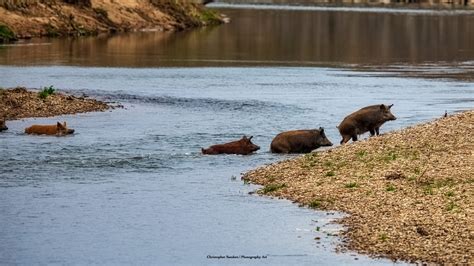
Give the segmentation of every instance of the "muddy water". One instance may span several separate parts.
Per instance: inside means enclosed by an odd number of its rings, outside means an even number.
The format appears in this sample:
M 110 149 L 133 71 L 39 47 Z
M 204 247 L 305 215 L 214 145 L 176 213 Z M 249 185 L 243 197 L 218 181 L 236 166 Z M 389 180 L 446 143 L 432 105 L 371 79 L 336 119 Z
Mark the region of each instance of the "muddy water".
M 381 102 L 394 104 L 393 112 L 399 119 L 382 126 L 382 133 L 440 117 L 446 109 L 450 113 L 474 107 L 474 83 L 456 80 L 403 78 L 382 72 L 365 72 L 314 66 L 324 64 L 343 66 L 352 62 L 364 64 L 373 60 L 381 64 L 394 62 L 414 68 L 411 64 L 441 60 L 437 53 L 414 52 L 414 60 L 391 52 L 379 58 L 370 55 L 324 60 L 325 54 L 296 49 L 306 42 L 291 28 L 284 30 L 294 38 L 284 44 L 256 37 L 253 25 L 267 25 L 264 19 L 290 15 L 293 11 L 228 10 L 229 14 L 240 13 L 242 21 L 234 20 L 242 29 L 232 32 L 234 24 L 171 35 L 156 33 L 144 33 L 72 40 L 35 40 L 15 46 L 5 46 L 0 49 L 0 87 L 22 86 L 35 87 L 54 85 L 62 90 L 122 103 L 126 108 L 102 113 L 13 121 L 8 124 L 10 130 L 0 134 L 0 264 L 158 264 L 257 264 L 276 265 L 392 264 L 385 260 L 376 260 L 350 253 L 336 255 L 333 251 L 338 239 L 329 235 L 337 229 L 328 221 L 340 215 L 306 210 L 286 201 L 250 195 L 257 187 L 240 182 L 240 173 L 255 167 L 291 157 L 269 154 L 268 148 L 273 136 L 284 130 L 324 126 L 330 139 L 335 143 L 340 140 L 335 127 L 346 114 L 362 106 Z M 202 147 L 239 138 L 244 135 L 254 135 L 254 142 L 263 148 L 256 154 L 249 156 L 203 156 L 199 152 Z M 52 123 L 64 120 L 77 131 L 75 135 L 61 138 L 23 135 L 23 128 L 33 123 Z M 455 62 L 470 66 L 472 47 L 465 45 L 467 51 Z M 316 11 L 304 11 L 304 16 L 293 15 L 292 19 L 302 23 L 298 18 L 325 16 Z M 440 38 L 447 41 L 445 49 L 453 53 L 458 47 L 456 40 Z M 428 21 L 427 29 L 433 26 L 432 15 L 416 15 Z M 440 69 L 453 72 L 459 69 L 448 65 Z M 251 43 L 233 39 L 236 33 Z M 341 58 L 348 51 L 339 51 L 334 58 Z M 317 46 L 320 38 L 306 40 Z M 464 46 L 467 37 L 456 36 Z M 334 45 L 343 45 L 339 39 L 332 39 Z M 212 46 L 212 40 L 220 40 L 220 46 Z M 452 18 L 470 21 L 461 15 Z M 216 34 L 223 34 L 220 38 L 208 39 Z M 400 43 L 412 43 L 411 37 Z M 232 66 L 222 68 L 203 66 Z M 261 256 L 253 260 L 248 256 Z M 440 58 L 450 58 L 448 53 Z

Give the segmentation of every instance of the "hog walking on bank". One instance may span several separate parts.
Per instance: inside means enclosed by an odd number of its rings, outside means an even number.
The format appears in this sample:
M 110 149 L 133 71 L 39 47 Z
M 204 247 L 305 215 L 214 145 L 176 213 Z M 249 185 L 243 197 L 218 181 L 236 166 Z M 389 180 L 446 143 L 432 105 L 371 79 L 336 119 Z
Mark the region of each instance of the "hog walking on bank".
M 8 130 L 8 126 L 7 128 L 5 120 L 3 117 L 1 120 L 0 118 L 0 132 L 6 130 Z
M 71 129 L 67 128 L 67 125 L 65 121 L 62 125 L 59 121 L 56 125 L 33 125 L 25 129 L 25 134 L 52 135 L 61 136 L 65 135 L 72 134 L 74 133 L 74 129 Z
M 396 120 L 396 117 L 392 114 L 390 110 L 393 104 L 387 106 L 383 104 L 378 105 L 373 105 L 365 107 L 345 117 L 338 127 L 337 127 L 342 137 L 340 144 L 343 144 L 347 142 L 352 138 L 353 141 L 357 141 L 358 136 L 364 133 L 369 131 L 372 137 L 376 134 L 379 135 L 379 130 L 382 125 L 387 121 Z
M 308 153 L 322 146 L 331 146 L 333 145 L 326 136 L 322 127 L 318 129 L 300 130 L 295 130 L 291 131 L 283 132 L 279 134 L 272 140 L 271 145 L 271 152 L 276 153 Z
M 213 155 L 220 154 L 234 154 L 247 155 L 260 149 L 260 147 L 252 143 L 251 140 L 253 136 L 248 137 L 244 136 L 240 140 L 227 143 L 214 145 L 206 149 L 203 148 L 201 149 L 203 154 Z

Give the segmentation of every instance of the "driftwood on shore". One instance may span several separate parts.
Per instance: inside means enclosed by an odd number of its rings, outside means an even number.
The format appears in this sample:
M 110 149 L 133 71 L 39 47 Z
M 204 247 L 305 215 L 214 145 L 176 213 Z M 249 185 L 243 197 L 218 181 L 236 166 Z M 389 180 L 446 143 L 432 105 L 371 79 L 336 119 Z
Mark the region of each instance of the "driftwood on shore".
M 32 117 L 46 117 L 69 114 L 99 111 L 104 111 L 113 107 L 103 102 L 93 99 L 82 97 L 78 97 L 57 92 L 50 95 L 44 98 L 40 97 L 39 91 L 28 90 L 22 87 L 11 89 L 0 89 L 0 118 L 5 118 L 9 120 Z
M 342 250 L 348 249 L 367 254 L 400 260 L 470 265 L 474 265 L 474 251 L 473 247 L 474 229 L 474 109 L 431 122 L 321 152 L 308 154 L 298 158 L 277 163 L 248 172 L 242 178 L 264 186 L 259 193 L 289 199 L 311 208 L 343 211 L 350 215 L 339 221 L 349 229 L 342 233 L 343 239 Z

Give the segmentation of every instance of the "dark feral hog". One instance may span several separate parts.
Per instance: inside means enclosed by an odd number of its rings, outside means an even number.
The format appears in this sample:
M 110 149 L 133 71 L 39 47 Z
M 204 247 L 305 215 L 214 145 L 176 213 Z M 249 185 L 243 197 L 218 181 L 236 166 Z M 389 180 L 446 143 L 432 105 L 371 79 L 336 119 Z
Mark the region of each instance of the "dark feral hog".
M 357 141 L 357 136 L 369 131 L 372 137 L 376 134 L 379 135 L 379 130 L 382 125 L 387 121 L 396 120 L 396 117 L 392 114 L 390 110 L 393 105 L 387 105 L 382 104 L 378 105 L 374 105 L 365 107 L 345 117 L 338 127 L 340 133 L 342 137 L 341 144 L 348 142 L 352 138 L 353 141 Z
M 0 119 L 0 132 L 6 130 L 8 130 L 8 127 L 6 126 L 5 119 Z
M 295 130 L 291 131 L 283 132 L 277 135 L 273 140 L 271 144 L 271 152 L 276 153 L 308 153 L 322 146 L 331 146 L 333 145 L 326 136 L 324 132 L 324 129 L 320 127 L 319 129 L 301 130 Z
M 251 140 L 253 136 L 248 137 L 244 136 L 240 140 L 222 144 L 213 145 L 206 149 L 201 149 L 203 154 L 213 155 L 220 154 L 236 154 L 247 155 L 260 149 L 260 147 L 252 143 Z
M 59 121 L 58 121 L 56 125 L 33 125 L 25 129 L 25 133 L 28 134 L 35 134 L 42 135 L 40 134 L 51 135 L 62 136 L 64 135 L 73 134 L 75 129 L 71 129 L 67 128 L 67 125 L 65 121 L 62 125 Z

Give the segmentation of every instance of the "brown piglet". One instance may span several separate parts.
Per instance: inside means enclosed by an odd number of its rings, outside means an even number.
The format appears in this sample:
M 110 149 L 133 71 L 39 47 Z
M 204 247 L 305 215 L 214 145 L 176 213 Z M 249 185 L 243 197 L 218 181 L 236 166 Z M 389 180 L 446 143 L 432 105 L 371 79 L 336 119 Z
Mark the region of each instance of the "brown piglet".
M 203 154 L 211 155 L 222 154 L 234 154 L 247 155 L 260 149 L 260 147 L 252 143 L 251 140 L 253 136 L 248 137 L 244 136 L 240 140 L 222 144 L 213 145 L 206 149 L 201 149 Z
M 59 121 L 56 125 L 33 125 L 25 129 L 25 133 L 28 134 L 48 135 L 65 136 L 63 135 L 73 134 L 75 129 L 71 129 L 67 128 L 67 125 L 65 121 L 62 125 Z
M 1 119 L 0 120 L 0 132 L 6 130 L 8 130 L 8 126 L 7 128 L 5 118 Z

